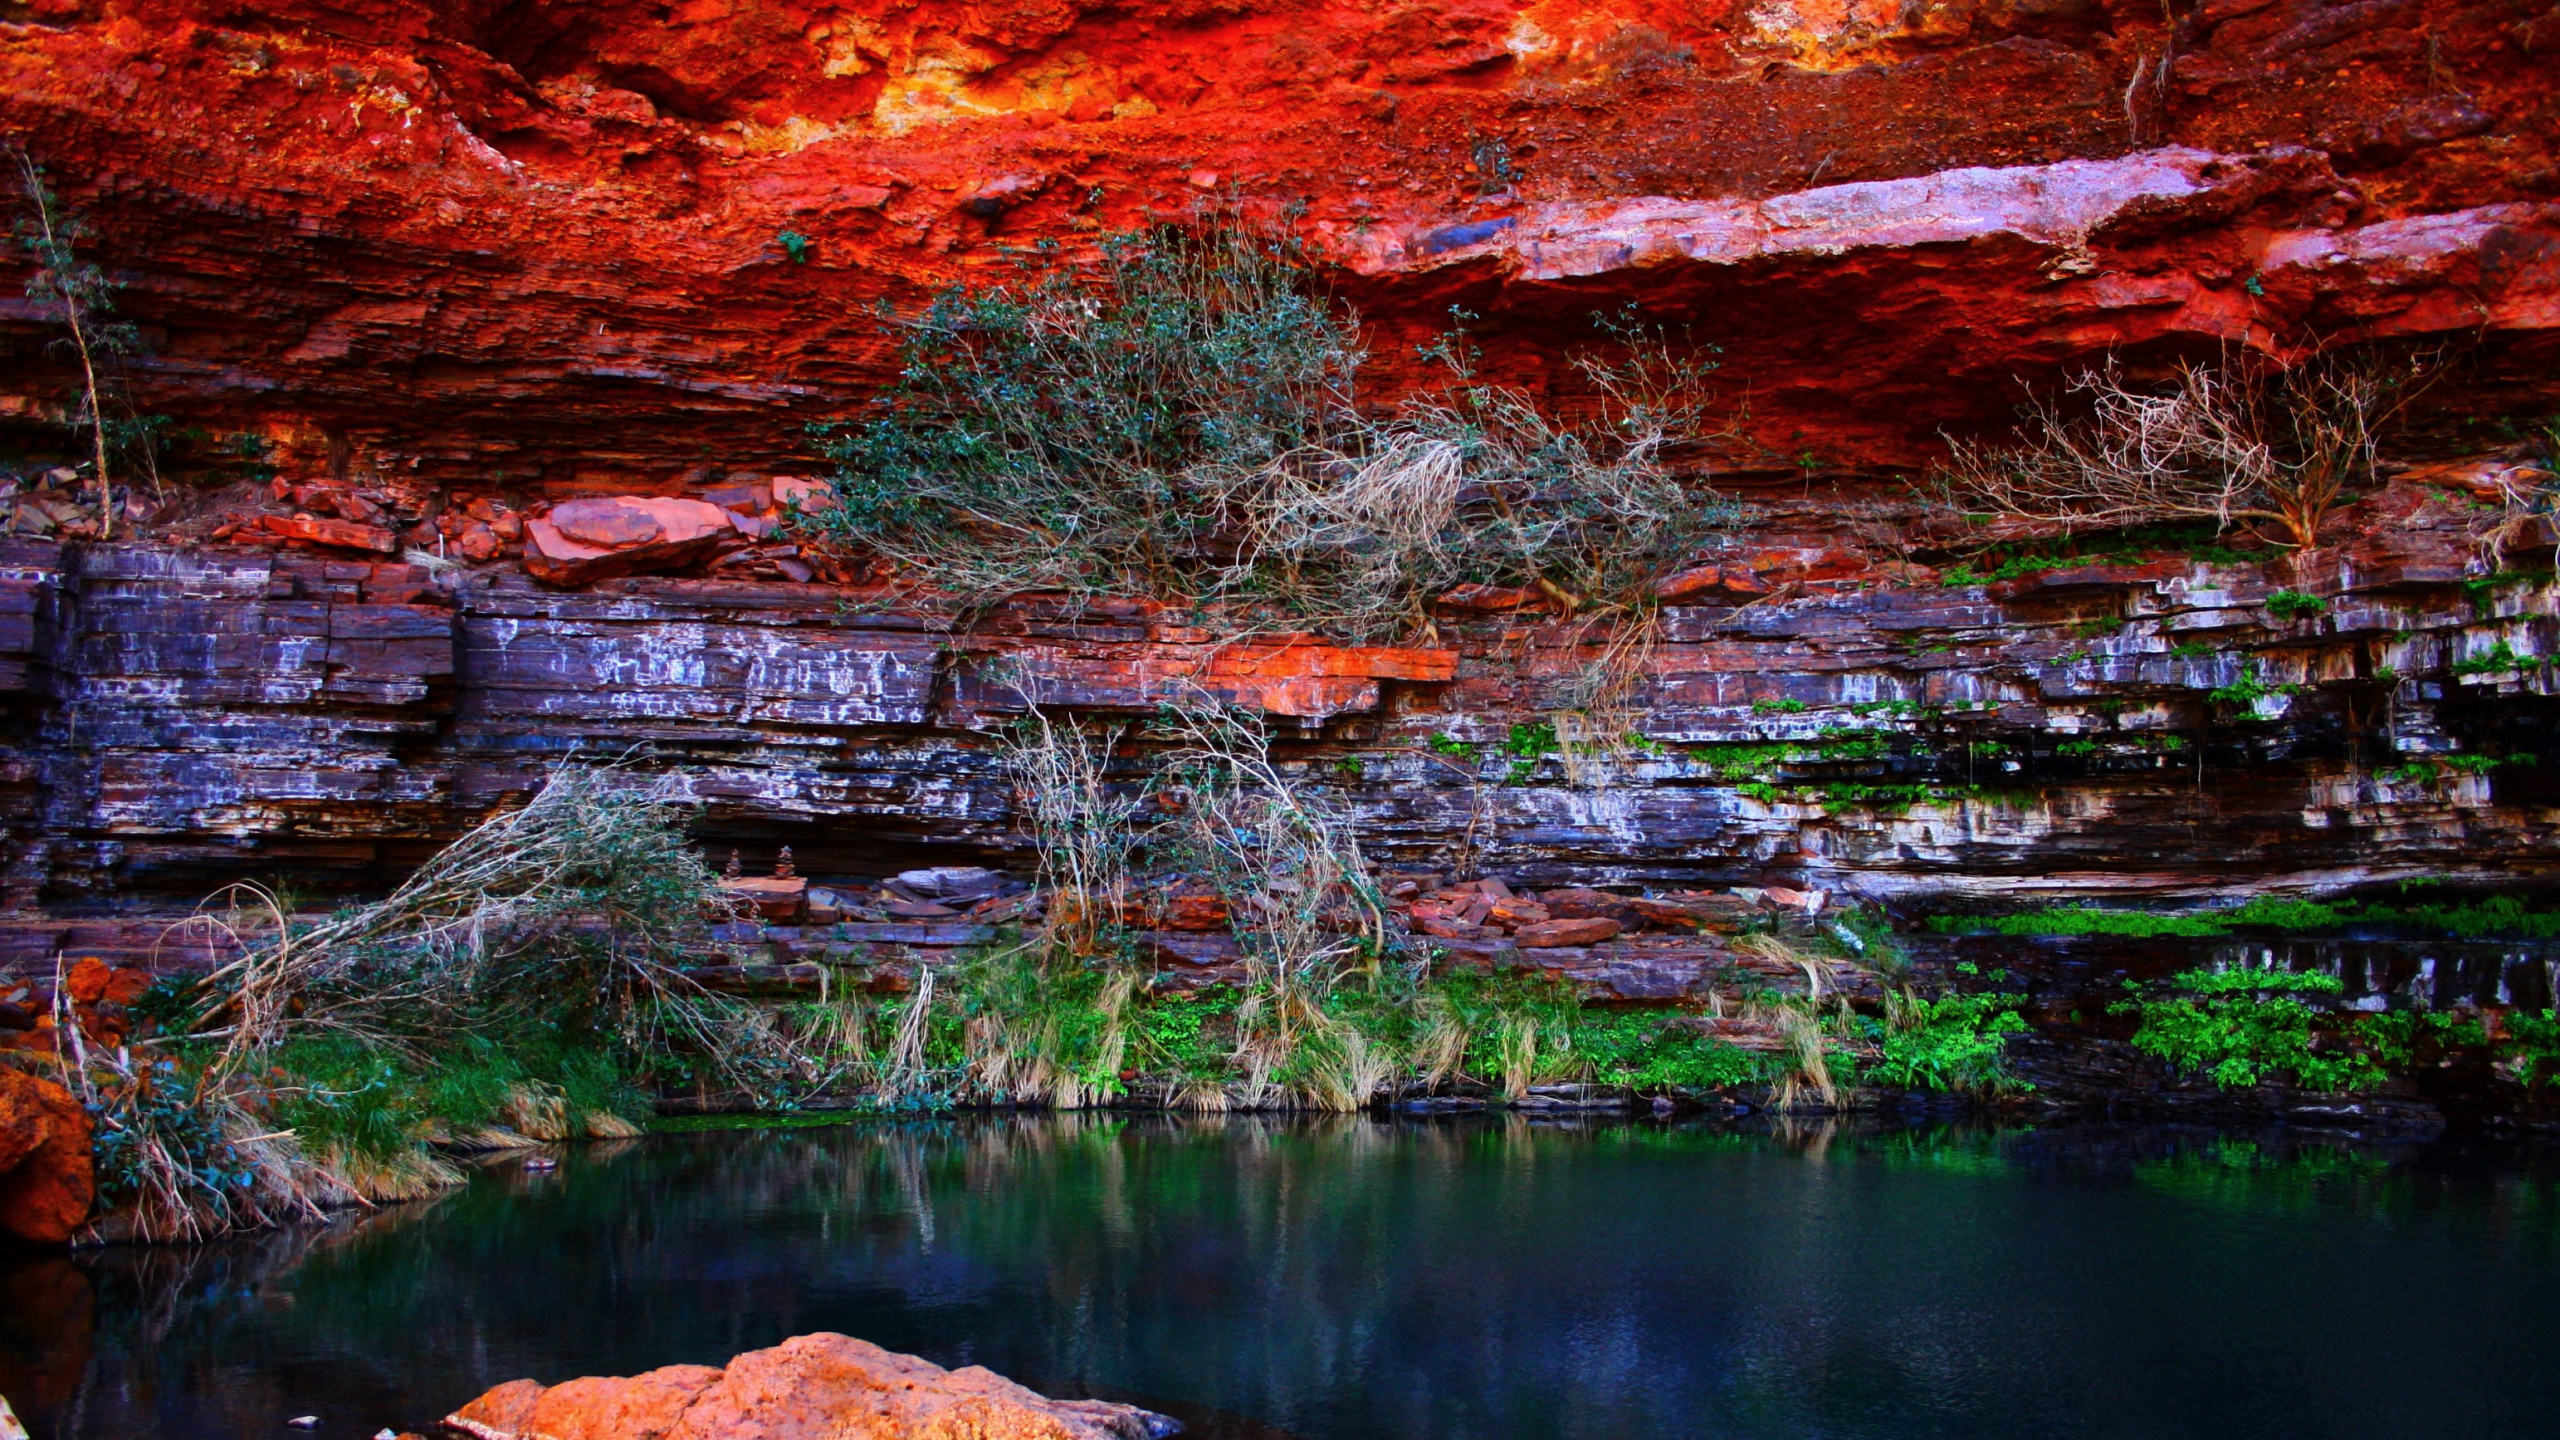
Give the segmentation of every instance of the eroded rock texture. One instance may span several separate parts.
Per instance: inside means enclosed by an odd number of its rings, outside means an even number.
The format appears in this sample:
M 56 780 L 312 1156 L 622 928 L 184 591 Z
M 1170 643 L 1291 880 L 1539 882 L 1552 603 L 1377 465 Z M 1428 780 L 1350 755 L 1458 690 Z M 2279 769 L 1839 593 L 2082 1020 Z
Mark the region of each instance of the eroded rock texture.
M 1762 598 L 1669 605 L 1625 711 L 1632 733 L 1507 743 L 1575 706 L 1604 657 L 1593 634 L 1541 613 L 1446 618 L 1439 648 L 1217 643 L 1176 615 L 1134 602 L 1047 609 L 1030 601 L 969 624 L 880 609 L 840 586 L 638 577 L 565 592 L 501 570 L 434 581 L 416 568 L 264 552 L 22 544 L 3 557 L 14 594 L 9 880 L 16 902 L 192 895 L 226 878 L 277 874 L 358 890 L 426 853 L 567 754 L 683 766 L 712 845 L 743 843 L 761 864 L 786 843 L 810 875 L 876 874 L 940 856 L 1006 856 L 1022 843 L 1015 798 L 990 736 L 1033 706 L 1130 717 L 1202 689 L 1264 713 L 1291 767 L 1347 805 L 1382 863 L 1500 873 L 1532 883 L 1791 884 L 1885 898 L 2200 897 L 2431 874 L 2529 878 L 2551 870 L 2554 797 L 2542 765 L 2465 766 L 2537 746 L 2549 732 L 2553 593 L 2537 581 L 2477 582 L 2464 506 L 2436 488 L 2403 487 L 2377 501 L 2392 517 L 2359 545 L 2240 565 L 2177 556 L 2049 570 L 1994 584 L 1955 584 L 1834 535 L 1733 553 L 1725 565 Z M 2324 598 L 2325 614 L 2281 619 L 2266 603 L 2279 588 Z
M 21 1240 L 57 1245 L 68 1239 L 86 1217 L 94 1191 L 90 1152 L 91 1119 L 62 1084 L 0 1065 L 0 1232 Z

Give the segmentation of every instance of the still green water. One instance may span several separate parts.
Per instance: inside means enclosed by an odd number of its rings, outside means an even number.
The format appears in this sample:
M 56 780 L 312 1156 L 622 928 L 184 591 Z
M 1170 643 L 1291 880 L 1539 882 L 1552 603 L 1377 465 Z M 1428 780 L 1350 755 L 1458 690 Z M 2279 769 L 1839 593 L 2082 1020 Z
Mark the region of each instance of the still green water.
M 207 1247 L 0 1260 L 0 1387 L 46 1437 L 277 1436 L 286 1417 L 316 1413 L 324 1438 L 424 1425 L 492 1383 L 708 1362 L 810 1330 L 841 1330 L 948 1364 L 981 1363 L 1052 1394 L 1133 1400 L 1186 1419 L 1195 1435 L 1308 1440 L 1555 1440 L 1559 1437 L 2467 1437 L 2560 1435 L 2560 1164 L 2549 1151 L 2445 1143 L 2406 1150 L 2132 1130 L 1874 1132 L 1532 1124 L 1517 1118 L 1425 1123 L 1064 1117 L 974 1118 L 674 1135 L 569 1150 L 555 1173 L 497 1164 L 449 1198 L 329 1229 Z

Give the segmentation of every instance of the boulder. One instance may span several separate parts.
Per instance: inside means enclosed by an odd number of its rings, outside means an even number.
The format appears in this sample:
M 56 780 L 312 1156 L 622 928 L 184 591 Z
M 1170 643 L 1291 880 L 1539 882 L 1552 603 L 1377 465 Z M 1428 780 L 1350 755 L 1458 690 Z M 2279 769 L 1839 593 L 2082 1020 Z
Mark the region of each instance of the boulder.
M 1627 906 L 1645 921 L 1656 925 L 1693 928 L 1720 933 L 1730 933 L 1737 929 L 1746 908 L 1731 897 L 1719 897 L 1727 903 L 1719 904 L 1710 899 L 1627 896 Z
M 1011 888 L 1004 873 L 986 867 L 970 866 L 950 866 L 905 871 L 895 876 L 895 883 L 919 897 L 951 903 L 971 903 L 998 895 Z
M 788 924 L 801 920 L 806 908 L 808 883 L 805 877 L 733 877 L 720 879 L 718 886 L 724 896 L 753 906 L 758 916 L 767 922 Z
M 86 1007 L 104 1002 L 130 1006 L 149 989 L 153 977 L 148 971 L 137 968 L 111 966 L 105 959 L 85 955 L 74 962 L 65 975 L 63 983 L 65 992 L 74 1004 Z
M 1652 587 L 1654 598 L 1665 604 L 1693 604 L 1711 600 L 1747 600 L 1761 598 L 1769 593 L 1769 587 L 1746 569 L 1704 565 L 1657 578 Z
M 1148 918 L 1160 928 L 1182 931 L 1207 932 L 1227 929 L 1231 918 L 1225 899 L 1213 893 L 1177 893 L 1156 897 L 1150 906 Z
M 954 1371 L 841 1334 L 815 1333 L 735 1357 L 725 1368 L 677 1365 L 629 1378 L 583 1378 L 548 1387 L 526 1379 L 498 1386 L 445 1419 L 447 1427 L 480 1440 L 906 1440 L 1147 1440 L 1179 1429 L 1173 1421 L 1133 1407 L 1099 1401 L 1053 1401 L 975 1365 Z
M 0 1066 L 0 1231 L 37 1244 L 64 1244 L 86 1218 L 94 1196 L 90 1119 L 70 1093 L 57 1082 Z
M 833 507 L 837 499 L 832 487 L 824 482 L 791 477 L 776 477 L 772 486 L 774 499 L 779 506 L 809 514 L 817 514 Z
M 582 585 L 609 578 L 674 570 L 700 563 L 737 535 L 728 511 L 703 501 L 668 497 L 625 496 L 571 500 L 554 507 L 548 515 L 524 522 L 526 569 L 538 579 L 562 586 Z
M 1438 596 L 1433 603 L 1442 608 L 1483 613 L 1492 613 L 1544 607 L 1550 603 L 1544 595 L 1533 589 L 1475 584 L 1461 585 Z

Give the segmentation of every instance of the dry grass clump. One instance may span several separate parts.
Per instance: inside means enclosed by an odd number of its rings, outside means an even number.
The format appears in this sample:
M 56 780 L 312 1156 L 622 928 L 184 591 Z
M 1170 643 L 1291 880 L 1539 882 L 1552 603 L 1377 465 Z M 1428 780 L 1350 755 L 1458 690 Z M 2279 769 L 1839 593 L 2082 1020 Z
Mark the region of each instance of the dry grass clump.
M 230 1072 L 188 1071 L 155 1055 L 150 1047 L 121 1047 L 111 1052 L 87 1046 L 78 1017 L 58 1000 L 57 1034 L 64 1038 L 60 1078 L 96 1119 L 93 1150 L 102 1198 L 118 1217 L 111 1237 L 147 1242 L 196 1241 L 218 1233 L 320 1219 L 328 1207 L 365 1200 L 362 1190 L 330 1165 L 306 1154 L 294 1134 L 263 1123 L 256 1088 Z
M 715 878 L 683 837 L 666 776 L 651 781 L 613 767 L 559 766 L 529 802 L 475 826 L 381 900 L 309 924 L 263 887 L 233 886 L 198 923 L 229 931 L 242 954 L 177 997 L 159 1032 L 122 1057 L 75 1054 L 67 1066 L 100 1117 L 101 1172 L 141 1238 L 184 1238 L 313 1217 L 326 1206 L 411 1198 L 460 1178 L 435 1149 L 503 1150 L 582 1137 L 625 1138 L 640 1133 L 627 1112 L 642 1104 L 628 1077 L 649 1070 L 700 1077 L 757 1099 L 817 1090 L 838 1077 L 835 1061 L 764 1011 L 703 989 L 682 966 L 709 949 L 708 922 L 720 912 Z
M 1788 1067 L 1775 1080 L 1771 1104 L 1780 1110 L 1798 1108 L 1810 1101 L 1835 1109 L 1842 1103 L 1843 1088 L 1833 1074 L 1834 1056 L 1857 1053 L 1862 1047 L 1855 1030 L 1855 1015 L 1834 986 L 1826 1006 L 1825 980 L 1831 962 L 1776 935 L 1764 932 L 1742 936 L 1733 943 L 1734 952 L 1799 968 L 1805 976 L 1806 992 L 1803 996 L 1760 996 L 1745 1005 L 1744 1015 L 1773 1023 L 1784 1047 Z
M 1156 792 L 1170 817 L 1155 842 L 1160 851 L 1213 886 L 1225 900 L 1250 979 L 1236 1018 L 1245 1104 L 1269 1103 L 1275 1078 L 1303 1071 L 1294 1089 L 1319 1108 L 1348 1109 L 1363 1106 L 1394 1063 L 1327 1009 L 1326 999 L 1356 971 L 1373 987 L 1392 946 L 1386 906 L 1348 822 L 1317 791 L 1294 783 L 1275 765 L 1260 717 L 1208 703 L 1167 709 L 1154 729 L 1165 745 Z
M 2074 415 L 2050 400 L 2039 400 L 2015 442 L 1991 445 L 1957 442 L 1938 479 L 1947 500 L 1961 509 L 2072 531 L 2110 529 L 2172 521 L 2273 522 L 2299 547 L 2315 546 L 2325 517 L 2353 490 L 2374 483 L 2378 435 L 2426 382 L 2431 362 L 2423 356 L 2395 366 L 2367 356 L 2310 360 L 2288 368 L 2250 358 L 2182 365 L 2173 383 L 2157 391 L 2136 388 L 2112 365 L 2080 375 L 2070 389 L 2088 399 L 2085 413 Z
M 219 996 L 227 1063 L 278 1044 L 291 1029 L 401 1034 L 462 1016 L 493 991 L 540 987 L 562 977 L 564 954 L 598 948 L 621 1019 L 638 1019 L 693 1038 L 712 1039 L 724 1030 L 711 997 L 678 973 L 676 960 L 706 939 L 706 906 L 716 893 L 716 878 L 666 817 L 674 777 L 647 780 L 606 767 L 561 766 L 525 806 L 493 816 L 442 850 L 384 899 L 303 928 L 290 919 L 273 893 L 248 884 L 225 891 L 231 912 L 207 919 L 243 939 L 243 956 L 207 977 L 203 989 Z
M 1356 382 L 1366 351 L 1355 316 L 1316 291 L 1311 267 L 1292 242 L 1228 222 L 1114 238 L 1097 274 L 1053 272 L 1015 285 L 949 293 L 908 322 L 903 373 L 868 419 L 820 428 L 821 447 L 837 464 L 836 503 L 810 524 L 841 545 L 892 561 L 931 586 L 980 602 L 1027 590 L 1149 593 L 1197 606 L 1246 630 L 1275 622 L 1364 638 L 1428 624 L 1429 599 L 1461 581 L 1538 587 L 1569 609 L 1634 602 L 1642 584 L 1727 521 L 1726 507 L 1671 471 L 1669 452 L 1704 437 L 1712 359 L 1626 317 L 1603 317 L 1606 354 L 1580 362 L 1600 411 L 1584 423 L 1560 419 L 1524 392 L 1482 381 L 1461 333 L 1437 347 L 1451 374 L 1444 389 L 1380 416 L 1360 403 Z
M 975 956 L 946 976 L 924 969 L 916 993 L 897 1004 L 896 1037 L 870 1064 L 883 1095 L 907 1098 L 948 1085 L 960 1096 L 1077 1108 L 1119 1092 L 1123 1069 L 1149 1044 L 1138 1023 L 1151 964 L 1136 951 L 1132 922 L 1142 886 L 1173 881 L 1211 888 L 1225 904 L 1250 977 L 1244 996 L 1221 1020 L 1227 1048 L 1204 1073 L 1178 1079 L 1180 1102 L 1199 1111 L 1288 1104 L 1351 1109 L 1365 1103 L 1399 1059 L 1346 1026 L 1326 1004 L 1349 975 L 1375 978 L 1390 947 L 1385 908 L 1349 829 L 1318 793 L 1283 774 L 1258 719 L 1199 696 L 1163 711 L 1142 729 L 1149 762 L 1116 781 L 1108 775 L 1113 750 L 1132 730 L 1034 714 L 1005 742 L 1027 831 L 1041 848 L 1045 917 L 1033 931 Z M 1205 1061 L 1196 1030 L 1179 1041 L 1189 1066 Z

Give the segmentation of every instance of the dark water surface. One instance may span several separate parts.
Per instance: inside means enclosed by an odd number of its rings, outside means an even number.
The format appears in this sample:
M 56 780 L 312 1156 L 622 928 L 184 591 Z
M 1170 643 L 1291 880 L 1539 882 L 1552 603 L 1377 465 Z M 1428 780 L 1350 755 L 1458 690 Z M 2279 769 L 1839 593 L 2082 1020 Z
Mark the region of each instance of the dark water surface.
M 493 1383 L 706 1362 L 812 1330 L 841 1330 L 948 1364 L 982 1363 L 1049 1393 L 1130 1399 L 1187 1418 L 1205 1436 L 1311 1440 L 1569 1440 L 1573 1437 L 2548 1437 L 2560 1433 L 2560 1166 L 2550 1152 L 2447 1143 L 2405 1150 L 2147 1131 L 1869 1132 L 1816 1128 L 1752 1133 L 1646 1125 L 1216 1121 L 1065 1116 L 908 1122 L 670 1136 L 570 1151 L 551 1175 L 499 1165 L 450 1198 L 354 1224 L 192 1250 L 0 1258 L 0 1387 L 45 1437 L 286 1436 L 284 1417 L 316 1412 L 324 1438 L 423 1425 Z

